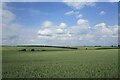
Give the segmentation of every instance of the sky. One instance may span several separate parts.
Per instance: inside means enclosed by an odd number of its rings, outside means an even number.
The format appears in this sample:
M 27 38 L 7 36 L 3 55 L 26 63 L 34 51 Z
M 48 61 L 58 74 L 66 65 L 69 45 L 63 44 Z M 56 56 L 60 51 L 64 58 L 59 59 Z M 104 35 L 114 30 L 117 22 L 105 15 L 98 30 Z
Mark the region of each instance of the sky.
M 118 3 L 116 2 L 5 2 L 3 3 L 2 4 L 2 44 L 5 45 L 20 45 L 24 44 L 35 45 L 49 45 L 70 46 L 94 46 L 98 45 L 107 46 L 114 45 L 118 45 L 118 26 L 119 28 L 118 21 L 119 14 L 118 9 Z

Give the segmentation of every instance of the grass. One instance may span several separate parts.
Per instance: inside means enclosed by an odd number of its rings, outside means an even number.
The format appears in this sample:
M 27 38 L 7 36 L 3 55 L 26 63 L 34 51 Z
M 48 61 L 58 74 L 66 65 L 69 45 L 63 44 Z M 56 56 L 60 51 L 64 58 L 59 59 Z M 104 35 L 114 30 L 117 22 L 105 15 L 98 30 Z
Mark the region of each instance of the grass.
M 117 78 L 118 76 L 118 49 L 104 49 L 96 50 L 97 48 L 92 47 L 88 47 L 87 46 L 88 50 L 85 50 L 86 47 L 78 47 L 78 50 L 74 50 L 59 48 L 38 47 L 34 47 L 34 49 L 38 50 L 38 51 L 30 51 L 30 49 L 33 49 L 33 47 L 3 47 L 3 54 L 2 74 L 4 78 Z M 25 48 L 28 50 L 26 51 L 20 51 L 18 50 L 23 49 Z M 43 49 L 47 51 L 40 51 L 39 50 L 43 50 Z

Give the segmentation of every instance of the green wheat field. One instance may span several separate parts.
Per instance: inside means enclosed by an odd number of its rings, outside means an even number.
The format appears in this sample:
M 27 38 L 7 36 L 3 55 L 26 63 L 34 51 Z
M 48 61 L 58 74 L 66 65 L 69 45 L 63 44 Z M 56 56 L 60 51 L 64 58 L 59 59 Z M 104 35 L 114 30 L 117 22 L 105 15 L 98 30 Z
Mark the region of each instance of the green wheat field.
M 62 48 L 50 47 L 9 47 L 4 47 L 6 46 L 2 47 L 2 74 L 3 78 L 117 78 L 118 76 L 118 49 L 115 47 L 77 47 L 77 49 Z M 32 51 L 30 50 L 35 49 Z M 25 52 L 24 50 L 25 48 Z

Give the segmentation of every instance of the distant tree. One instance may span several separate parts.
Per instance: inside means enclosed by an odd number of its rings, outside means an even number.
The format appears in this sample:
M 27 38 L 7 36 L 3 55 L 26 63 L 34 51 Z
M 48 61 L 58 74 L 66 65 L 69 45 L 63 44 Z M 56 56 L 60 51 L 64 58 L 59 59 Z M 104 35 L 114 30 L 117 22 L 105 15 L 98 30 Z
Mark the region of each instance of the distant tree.
M 111 47 L 114 47 L 112 44 Z
M 35 51 L 35 49 L 31 49 L 31 51 Z
M 102 47 L 99 45 L 97 46 L 93 46 L 96 47 Z
M 22 51 L 26 51 L 26 49 L 21 49 L 23 50 L 19 50 Z

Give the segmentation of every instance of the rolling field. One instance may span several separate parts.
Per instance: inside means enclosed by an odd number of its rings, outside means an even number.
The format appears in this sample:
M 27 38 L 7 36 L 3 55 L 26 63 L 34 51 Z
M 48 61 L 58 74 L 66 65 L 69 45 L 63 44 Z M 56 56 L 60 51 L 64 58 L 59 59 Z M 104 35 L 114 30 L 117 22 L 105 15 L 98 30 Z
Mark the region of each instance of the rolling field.
M 99 49 L 92 47 L 90 47 L 85 50 L 86 48 L 84 47 L 78 47 L 78 49 L 77 50 L 71 49 L 59 48 L 41 47 L 3 47 L 2 60 L 2 72 L 3 78 L 117 78 L 118 76 L 118 49 Z M 21 49 L 25 49 L 28 51 L 18 51 Z M 34 48 L 36 50 L 34 51 L 29 51 Z M 41 50 L 45 49 L 44 50 L 44 51 Z

